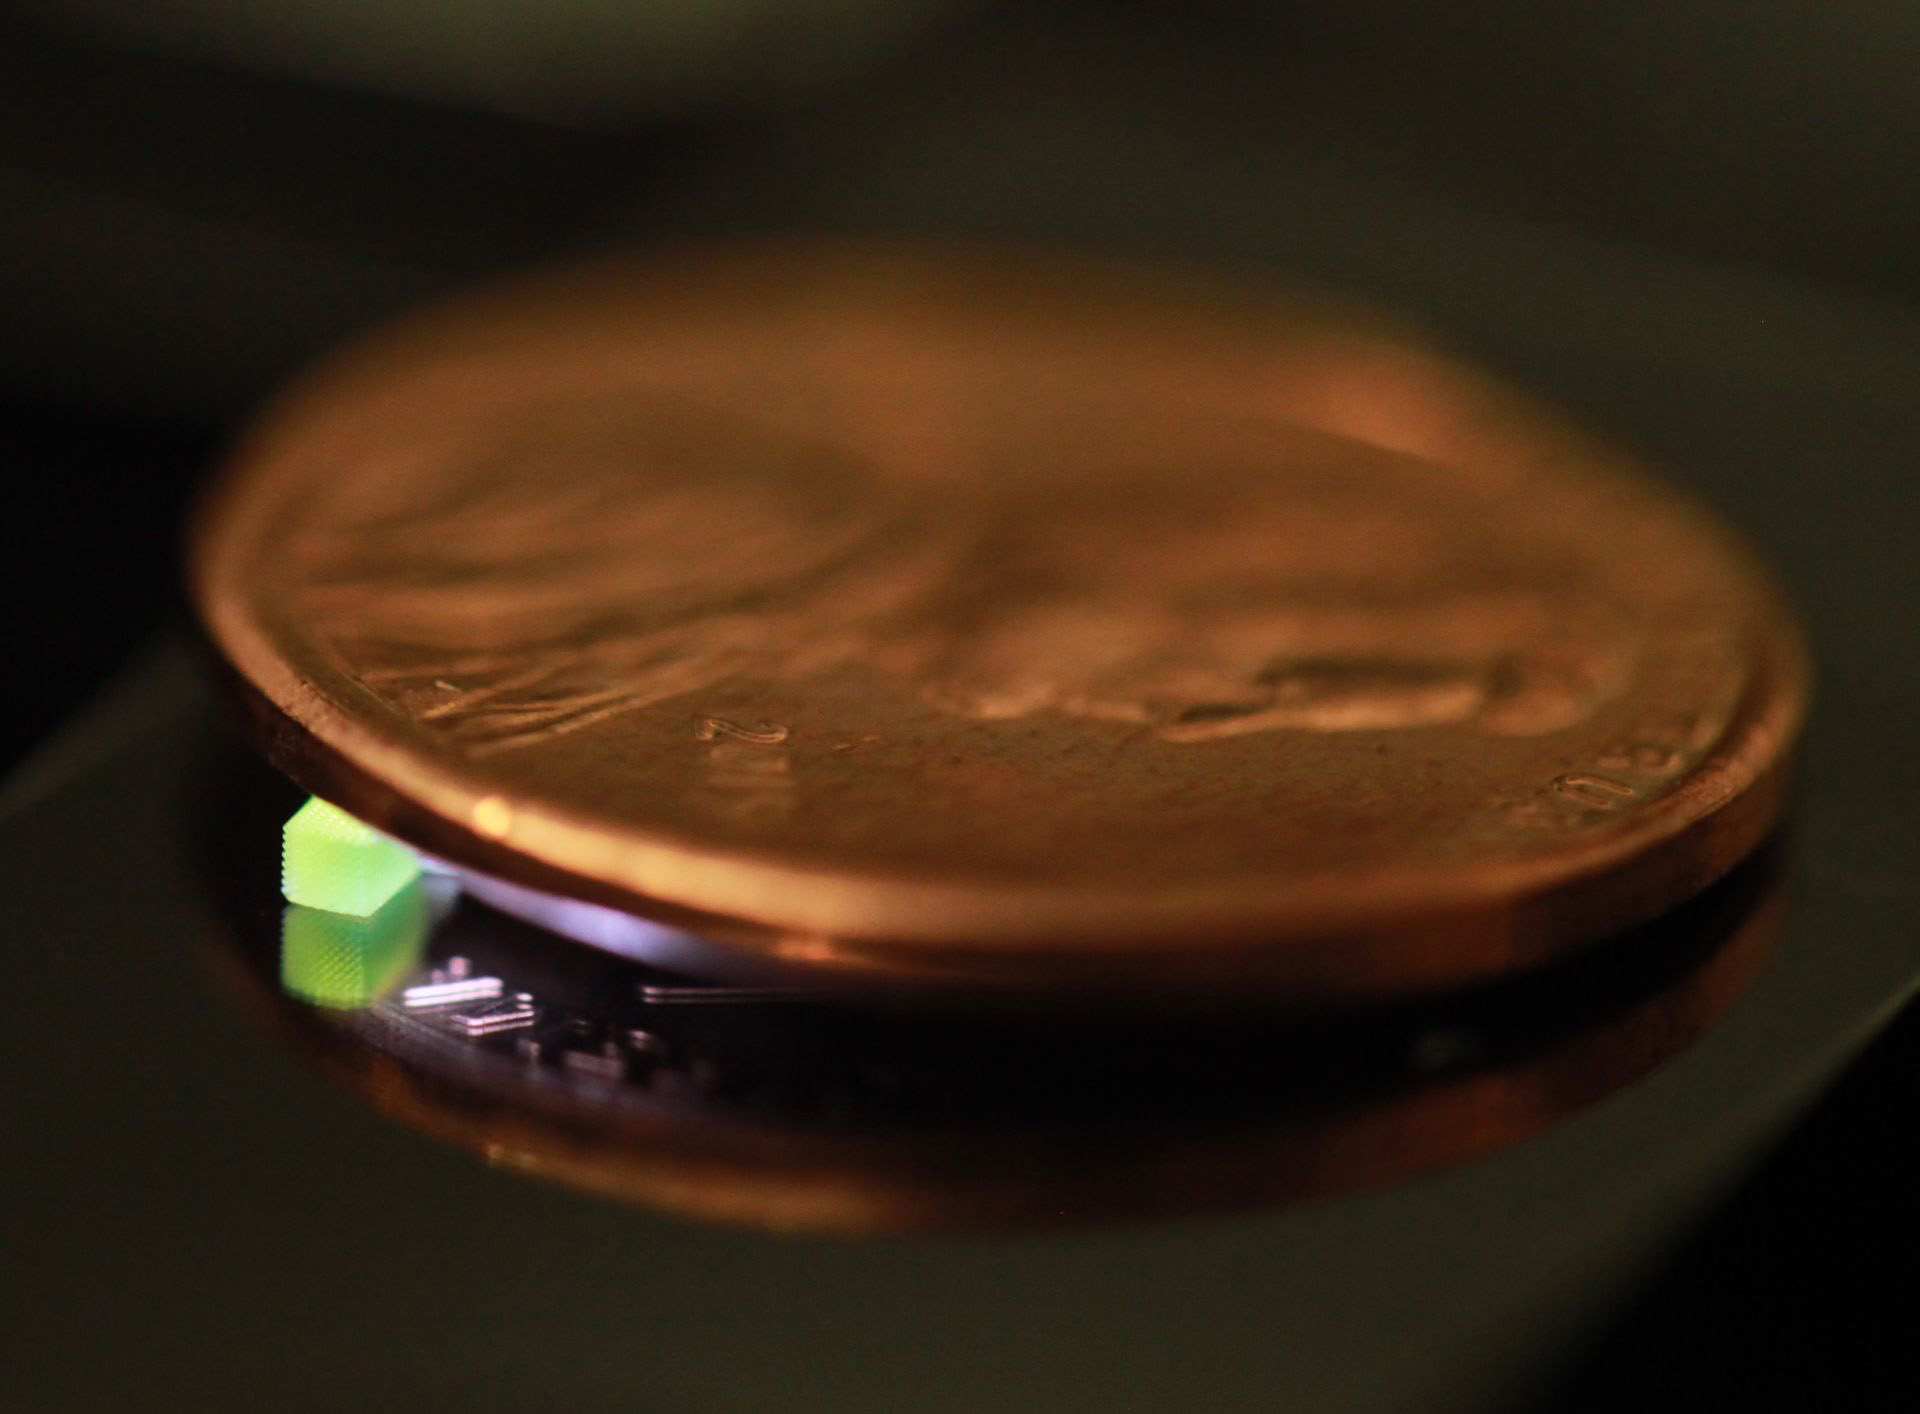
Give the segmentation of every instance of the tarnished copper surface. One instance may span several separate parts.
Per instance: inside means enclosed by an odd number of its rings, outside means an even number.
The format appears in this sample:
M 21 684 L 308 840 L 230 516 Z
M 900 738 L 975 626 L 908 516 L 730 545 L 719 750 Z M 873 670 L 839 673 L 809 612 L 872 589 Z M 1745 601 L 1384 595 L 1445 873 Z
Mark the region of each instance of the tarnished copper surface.
M 1377 994 L 1451 984 L 1525 965 L 1658 913 L 1726 871 L 1772 822 L 1805 690 L 1798 639 L 1760 571 L 1701 511 L 1517 396 L 1373 327 L 1247 290 L 1001 255 L 778 247 L 600 268 L 505 289 L 396 327 L 311 376 L 257 426 L 203 512 L 193 550 L 193 589 L 211 636 L 253 690 L 295 775 L 399 834 L 478 868 L 685 923 L 784 963 L 881 975 L 1115 985 L 1270 987 L 1296 995 Z

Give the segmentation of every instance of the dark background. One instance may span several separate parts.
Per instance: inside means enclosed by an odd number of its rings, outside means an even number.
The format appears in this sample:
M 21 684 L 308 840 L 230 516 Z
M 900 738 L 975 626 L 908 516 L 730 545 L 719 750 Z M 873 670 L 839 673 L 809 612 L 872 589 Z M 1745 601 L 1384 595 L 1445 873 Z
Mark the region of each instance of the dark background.
M 1913 934 L 1920 493 L 1920 10 L 1888 0 L 1764 0 L 1202 3 L 570 3 L 558 4 L 26 0 L 0 18 L 0 450 L 11 475 L 3 643 L 15 680 L 0 765 L 24 756 L 176 610 L 173 536 L 190 487 L 249 408 L 301 363 L 385 314 L 499 268 L 610 245 L 749 233 L 835 230 L 1035 239 L 1282 275 L 1383 303 L 1648 454 L 1760 542 L 1805 610 L 1822 668 L 1822 710 L 1807 769 L 1820 794 L 1799 835 L 1808 870 Z M 1862 1390 L 1893 1379 L 1907 1302 L 1869 1294 L 1868 1275 L 1909 1283 L 1911 1165 L 1898 1154 L 1920 1047 L 1911 1021 L 1894 1026 L 1768 1165 L 1692 1235 L 1562 1392 L 1585 1407 L 1643 1407 L 1647 1391 Z M 1848 943 L 1836 914 L 1799 924 Z

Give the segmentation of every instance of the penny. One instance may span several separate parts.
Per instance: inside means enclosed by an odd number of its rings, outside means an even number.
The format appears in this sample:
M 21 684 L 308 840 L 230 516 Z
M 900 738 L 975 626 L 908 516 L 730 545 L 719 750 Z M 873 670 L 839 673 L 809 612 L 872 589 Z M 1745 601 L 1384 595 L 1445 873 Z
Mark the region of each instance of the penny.
M 192 543 L 192 591 L 210 637 L 246 685 L 280 764 L 306 785 L 403 839 L 488 875 L 697 930 L 741 956 L 822 974 L 1104 989 L 1261 990 L 1305 1001 L 1412 993 L 1527 968 L 1664 911 L 1729 870 L 1774 823 L 1806 690 L 1799 637 L 1761 567 L 1706 512 L 1544 408 L 1368 319 L 1258 290 L 1098 264 L 898 248 L 763 247 L 604 265 L 491 290 L 387 330 L 309 376 L 260 420 L 202 508 Z

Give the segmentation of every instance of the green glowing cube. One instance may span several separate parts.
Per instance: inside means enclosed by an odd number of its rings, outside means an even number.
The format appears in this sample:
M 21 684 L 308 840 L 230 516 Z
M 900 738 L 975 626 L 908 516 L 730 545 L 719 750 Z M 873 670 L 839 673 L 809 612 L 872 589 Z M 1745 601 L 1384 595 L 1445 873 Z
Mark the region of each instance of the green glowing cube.
M 367 918 L 420 874 L 420 864 L 413 852 L 323 800 L 312 798 L 283 827 L 282 894 L 291 903 L 357 917 Z
M 362 1008 L 382 998 L 410 973 L 421 956 L 429 933 L 430 911 L 425 885 L 416 879 L 369 917 L 361 918 L 295 904 L 283 911 L 281 981 L 285 991 L 317 1005 L 336 1008 Z

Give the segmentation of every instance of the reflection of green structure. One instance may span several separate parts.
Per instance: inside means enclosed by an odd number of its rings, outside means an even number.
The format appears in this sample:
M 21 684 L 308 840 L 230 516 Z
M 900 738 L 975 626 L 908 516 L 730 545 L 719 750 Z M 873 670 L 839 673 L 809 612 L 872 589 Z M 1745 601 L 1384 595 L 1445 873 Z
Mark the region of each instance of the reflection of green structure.
M 283 914 L 281 980 L 284 990 L 316 1005 L 340 1008 L 363 1007 L 379 999 L 406 976 L 421 956 L 429 931 L 431 913 L 426 887 L 416 878 L 369 917 L 359 917 L 293 904 Z
M 290 903 L 363 918 L 372 914 L 420 874 L 420 864 L 413 852 L 325 801 L 313 797 L 283 826 L 282 893 Z

